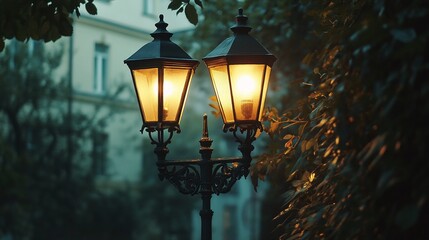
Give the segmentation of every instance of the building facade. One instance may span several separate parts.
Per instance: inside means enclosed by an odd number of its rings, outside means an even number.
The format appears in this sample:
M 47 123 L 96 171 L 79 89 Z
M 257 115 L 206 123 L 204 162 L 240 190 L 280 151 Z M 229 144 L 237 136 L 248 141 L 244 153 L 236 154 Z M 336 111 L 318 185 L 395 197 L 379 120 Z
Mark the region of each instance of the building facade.
M 104 0 L 97 2 L 98 15 L 92 16 L 82 11 L 82 15 L 74 20 L 74 31 L 72 37 L 62 39 L 68 51 L 63 60 L 67 69 L 63 68 L 70 78 L 73 91 L 73 111 L 82 111 L 94 114 L 99 118 L 108 117 L 105 128 L 106 132 L 100 133 L 93 141 L 94 154 L 99 160 L 99 171 L 107 176 L 109 180 L 122 181 L 136 181 L 140 176 L 142 165 L 142 152 L 141 139 L 137 140 L 141 119 L 132 84 L 130 72 L 122 61 L 152 39 L 149 34 L 155 30 L 154 24 L 159 20 L 158 13 L 164 13 L 166 20 L 170 19 L 169 30 L 173 32 L 190 29 L 191 25 L 186 21 L 183 15 L 177 16 L 167 8 L 169 1 L 147 0 L 137 0 L 115 1 Z M 107 154 L 97 154 L 97 152 Z

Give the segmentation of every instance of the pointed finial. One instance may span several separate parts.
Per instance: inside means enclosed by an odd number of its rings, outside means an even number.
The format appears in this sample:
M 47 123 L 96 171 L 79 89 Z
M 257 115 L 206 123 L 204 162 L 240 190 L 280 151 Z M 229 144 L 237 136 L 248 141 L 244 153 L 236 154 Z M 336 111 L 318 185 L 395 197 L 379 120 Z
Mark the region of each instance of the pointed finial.
M 209 137 L 208 134 L 208 126 L 207 119 L 207 115 L 208 114 L 204 113 L 203 118 L 203 132 L 202 136 L 203 138 L 207 138 Z
M 164 16 L 165 15 L 161 14 L 159 16 L 159 22 L 158 22 L 154 25 L 158 28 L 154 31 L 156 32 L 151 33 L 151 35 L 154 39 L 158 40 L 160 39 L 165 40 L 169 40 L 170 38 L 173 34 L 171 33 L 166 29 L 168 25 L 165 21 L 164 23 Z
M 245 15 L 243 15 L 243 10 L 241 7 L 238 11 L 238 15 L 236 17 L 236 23 L 232 28 L 231 26 L 231 30 L 235 33 L 247 34 L 251 29 L 252 28 L 247 25 L 248 17 Z

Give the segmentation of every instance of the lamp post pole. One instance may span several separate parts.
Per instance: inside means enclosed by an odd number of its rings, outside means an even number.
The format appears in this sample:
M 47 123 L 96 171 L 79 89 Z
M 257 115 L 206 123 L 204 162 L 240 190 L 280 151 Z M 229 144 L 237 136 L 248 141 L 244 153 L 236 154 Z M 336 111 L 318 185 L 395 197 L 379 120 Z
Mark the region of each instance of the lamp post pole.
M 213 211 L 211 210 L 212 184 L 212 166 L 210 162 L 213 149 L 211 148 L 212 140 L 208 136 L 207 115 L 204 115 L 203 120 L 203 132 L 202 137 L 200 140 L 200 148 L 201 160 L 200 164 L 201 180 L 201 188 L 200 192 L 202 200 L 202 209 L 200 210 L 201 222 L 201 239 L 212 240 L 212 221 Z

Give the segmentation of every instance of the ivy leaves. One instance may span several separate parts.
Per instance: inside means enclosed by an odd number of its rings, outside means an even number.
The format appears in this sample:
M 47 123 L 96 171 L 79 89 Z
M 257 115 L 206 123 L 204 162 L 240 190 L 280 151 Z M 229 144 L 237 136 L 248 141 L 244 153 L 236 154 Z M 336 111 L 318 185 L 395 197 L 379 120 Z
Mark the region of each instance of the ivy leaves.
M 75 12 L 78 17 L 80 16 L 79 7 L 84 3 L 86 9 L 89 14 L 93 15 L 97 15 L 97 9 L 93 2 L 95 0 L 82 0 L 60 1 L 45 0 L 37 1 L 24 0 L 19 2 L 11 1 L 3 1 L 0 11 L 0 51 L 4 50 L 4 38 L 8 39 L 15 38 L 20 41 L 24 41 L 28 39 L 43 40 L 46 42 L 55 41 L 62 36 L 69 36 L 73 34 L 73 29 L 71 15 Z
M 171 0 L 170 4 L 168 5 L 168 9 L 170 9 L 177 12 L 175 13 L 178 14 L 184 12 L 186 17 L 191 24 L 197 25 L 198 23 L 198 14 L 196 9 L 194 5 L 195 4 L 199 6 L 202 10 L 203 6 L 203 5 L 201 0 L 194 0 L 194 4 L 191 3 L 190 4 L 190 0 Z
M 300 69 L 288 72 L 302 84 L 290 85 L 291 92 L 302 93 L 294 99 L 294 106 L 288 106 L 281 110 L 269 109 L 266 116 L 266 130 L 273 140 L 270 154 L 263 155 L 253 167 L 253 173 L 260 179 L 281 175 L 274 184 L 283 184 L 286 190 L 283 195 L 284 205 L 275 218 L 285 233 L 279 239 L 316 239 L 419 238 L 427 238 L 426 227 L 422 216 L 427 212 L 427 154 L 425 140 L 429 134 L 425 124 L 416 119 L 426 119 L 429 109 L 427 76 L 428 66 L 427 53 L 423 53 L 423 43 L 427 43 L 429 36 L 422 23 L 428 21 L 427 2 L 394 0 L 390 2 L 380 1 L 372 8 L 366 8 L 373 1 L 360 0 L 352 2 L 332 1 L 326 5 L 308 1 L 305 12 L 293 17 L 299 27 L 304 29 L 310 25 L 314 34 L 301 36 L 300 53 L 292 56 L 303 56 Z M 290 22 L 288 17 L 300 11 L 285 5 L 280 11 L 284 22 Z M 297 44 L 284 38 L 280 45 L 289 50 Z M 264 10 L 271 9 L 281 9 L 266 4 Z M 271 31 L 271 36 L 276 36 L 276 31 Z M 291 34 L 300 36 L 298 31 Z M 289 102 L 283 100 L 284 107 Z M 272 30 L 265 26 L 264 31 Z

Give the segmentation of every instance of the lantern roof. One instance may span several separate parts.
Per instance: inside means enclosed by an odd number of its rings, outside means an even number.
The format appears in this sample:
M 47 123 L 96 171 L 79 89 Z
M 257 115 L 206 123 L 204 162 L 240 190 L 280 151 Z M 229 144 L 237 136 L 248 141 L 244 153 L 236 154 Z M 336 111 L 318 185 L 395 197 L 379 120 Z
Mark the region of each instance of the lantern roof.
M 153 41 L 148 43 L 142 47 L 136 52 L 124 61 L 124 63 L 130 63 L 139 61 L 158 60 L 187 61 L 191 62 L 195 64 L 199 63 L 199 61 L 190 57 L 183 49 L 173 42 L 170 39 L 173 34 L 169 32 L 166 28 L 168 25 L 164 20 L 164 16 L 161 14 L 159 17 L 160 21 L 154 25 L 158 28 L 150 35 L 155 39 Z
M 238 59 L 245 61 L 254 62 L 255 58 L 268 64 L 271 65 L 276 61 L 276 57 L 271 53 L 254 38 L 248 34 L 252 28 L 247 25 L 248 16 L 243 15 L 243 9 L 239 9 L 239 13 L 236 17 L 236 24 L 230 29 L 233 31 L 234 35 L 226 39 L 207 55 L 202 59 L 207 62 L 213 59 L 223 58 Z M 249 59 L 243 58 L 245 55 Z

